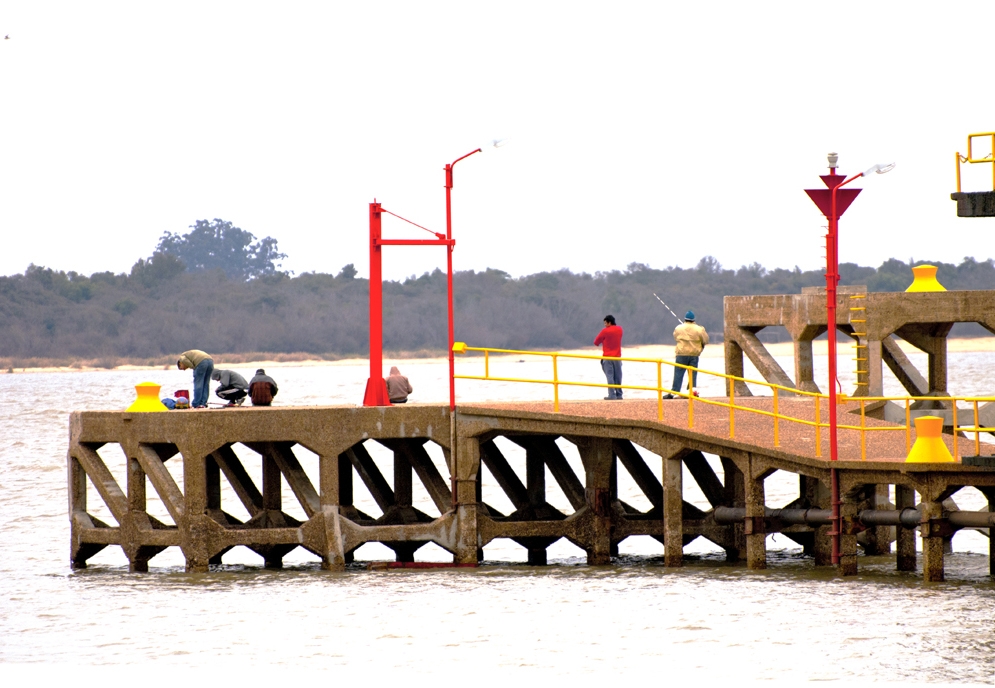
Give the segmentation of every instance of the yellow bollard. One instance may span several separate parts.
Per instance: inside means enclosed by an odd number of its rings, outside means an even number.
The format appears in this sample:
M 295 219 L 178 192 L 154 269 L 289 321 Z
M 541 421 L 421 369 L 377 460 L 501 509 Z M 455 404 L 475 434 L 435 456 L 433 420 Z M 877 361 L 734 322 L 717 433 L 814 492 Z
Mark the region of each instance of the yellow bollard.
M 168 411 L 167 407 L 160 402 L 159 395 L 161 385 L 151 382 L 143 382 L 135 386 L 137 394 L 137 398 L 126 410 L 126 412 L 153 412 Z
M 935 416 L 919 416 L 915 421 L 917 438 L 905 462 L 922 462 L 927 463 L 956 462 L 941 437 L 943 424 L 943 418 Z
M 947 290 L 936 280 L 937 267 L 929 265 L 920 265 L 911 268 L 914 275 L 914 281 L 906 290 L 907 293 L 925 292 L 942 292 Z

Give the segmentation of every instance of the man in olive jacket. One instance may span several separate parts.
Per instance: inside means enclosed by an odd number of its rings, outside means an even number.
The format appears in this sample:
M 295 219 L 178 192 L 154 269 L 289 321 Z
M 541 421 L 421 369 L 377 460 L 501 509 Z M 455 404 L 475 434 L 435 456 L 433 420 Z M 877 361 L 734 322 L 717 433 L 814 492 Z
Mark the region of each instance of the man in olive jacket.
M 177 361 L 177 368 L 181 370 L 193 369 L 194 387 L 194 397 L 191 403 L 192 408 L 206 408 L 210 390 L 210 381 L 214 366 L 212 356 L 200 350 L 189 350 L 182 353 Z
M 686 311 L 685 322 L 675 328 L 673 335 L 676 342 L 675 353 L 675 363 L 696 368 L 698 367 L 699 357 L 704 348 L 709 342 L 708 334 L 704 328 L 695 322 L 695 314 L 691 311 Z M 679 393 L 682 386 L 686 368 L 675 366 L 672 392 Z M 697 387 L 697 370 L 692 370 L 690 378 L 691 387 Z M 664 399 L 671 399 L 675 396 L 671 393 L 664 395 Z

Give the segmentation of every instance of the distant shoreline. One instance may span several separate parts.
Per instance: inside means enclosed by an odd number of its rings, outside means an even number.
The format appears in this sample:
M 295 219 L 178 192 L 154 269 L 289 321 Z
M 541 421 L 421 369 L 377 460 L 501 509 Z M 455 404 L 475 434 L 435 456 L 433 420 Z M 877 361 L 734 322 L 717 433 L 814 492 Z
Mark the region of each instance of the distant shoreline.
M 23 367 L 14 359 L 0 359 L 0 374 L 62 373 L 112 371 L 167 370 L 175 368 L 175 361 L 161 358 L 150 364 L 148 359 L 117 359 L 125 361 L 119 365 L 103 361 L 74 361 L 67 363 L 60 360 L 28 359 Z M 331 355 L 317 356 L 303 353 L 277 354 L 254 353 L 220 355 L 215 357 L 215 367 L 238 368 L 324 367 L 367 365 L 367 357 L 355 356 L 335 358 Z M 948 354 L 995 351 L 995 337 L 948 338 Z M 430 364 L 444 363 L 447 359 L 443 351 L 422 351 L 412 352 L 384 352 L 384 364 L 389 365 L 393 360 L 407 363 Z M 623 347 L 624 357 L 673 360 L 673 344 L 663 345 L 642 345 Z M 774 356 L 789 356 L 793 354 L 793 342 L 766 343 L 767 350 Z M 723 343 L 706 346 L 702 359 L 724 359 Z M 813 341 L 813 355 L 827 356 L 828 342 L 823 339 Z M 563 350 L 559 353 L 570 354 L 597 355 L 599 348 L 593 347 L 582 349 Z M 921 353 L 915 347 L 899 339 L 899 346 L 907 353 Z

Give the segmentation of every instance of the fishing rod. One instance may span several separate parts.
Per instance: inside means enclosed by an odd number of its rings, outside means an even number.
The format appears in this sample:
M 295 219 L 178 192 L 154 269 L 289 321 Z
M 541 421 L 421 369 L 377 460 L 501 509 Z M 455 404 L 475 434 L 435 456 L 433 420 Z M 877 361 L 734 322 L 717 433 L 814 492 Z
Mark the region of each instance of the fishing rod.
M 684 321 L 655 293 L 653 293 L 653 296 L 656 297 L 659 302 L 676 318 L 679 322 L 683 323 Z

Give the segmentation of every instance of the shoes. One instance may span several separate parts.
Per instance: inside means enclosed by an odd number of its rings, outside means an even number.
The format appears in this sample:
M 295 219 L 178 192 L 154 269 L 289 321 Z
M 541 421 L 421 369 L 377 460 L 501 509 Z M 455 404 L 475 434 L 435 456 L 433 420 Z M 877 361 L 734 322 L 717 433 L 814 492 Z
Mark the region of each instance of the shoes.
M 622 400 L 622 397 L 615 397 L 607 396 L 609 397 L 605 397 L 604 400 Z
M 605 400 L 613 400 L 614 398 L 610 396 L 608 396 L 603 399 Z
M 699 397 L 700 396 L 698 391 L 696 389 L 693 393 L 694 398 L 695 397 Z
M 674 395 L 669 393 L 662 396 L 662 399 L 673 399 L 674 397 Z

